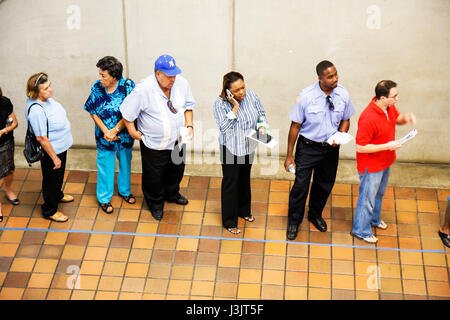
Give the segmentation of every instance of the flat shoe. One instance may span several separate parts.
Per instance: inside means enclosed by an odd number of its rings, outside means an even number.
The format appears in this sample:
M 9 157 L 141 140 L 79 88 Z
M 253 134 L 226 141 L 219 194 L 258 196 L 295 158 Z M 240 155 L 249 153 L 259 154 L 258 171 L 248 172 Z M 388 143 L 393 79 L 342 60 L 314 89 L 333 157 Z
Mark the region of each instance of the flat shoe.
M 65 217 L 61 212 L 57 211 L 54 215 L 48 217 L 47 219 L 52 220 L 56 222 L 65 222 L 69 219 L 66 215 Z
M 378 223 L 378 225 L 376 226 L 374 227 L 382 230 L 386 230 L 388 226 L 387 225 L 382 219 L 379 225 Z
M 18 205 L 20 204 L 20 200 L 17 198 L 12 200 L 8 199 L 8 201 L 13 205 Z
M 233 234 L 239 234 L 241 232 L 240 229 L 236 228 L 227 228 L 227 232 L 228 231 Z
M 108 214 L 111 214 L 112 213 L 114 209 L 110 203 L 99 203 L 99 205 L 104 212 Z M 111 209 L 109 212 L 110 207 Z
M 352 232 L 349 233 L 354 237 L 358 239 L 366 242 L 370 244 L 376 244 L 378 241 L 378 239 L 374 236 L 373 235 L 370 237 L 363 238 L 358 236 Z
M 68 203 L 74 201 L 74 197 L 70 195 L 64 195 L 64 197 L 59 201 L 62 203 Z
M 136 202 L 136 198 L 131 194 L 127 196 L 124 196 L 120 194 L 118 195 L 121 196 L 124 200 L 125 201 L 130 204 L 135 204 Z
M 442 241 L 445 246 L 450 247 L 450 235 L 448 234 L 443 233 L 439 231 L 438 232 L 438 233 Z
M 255 220 L 254 216 L 251 215 L 243 218 L 248 222 L 254 222 Z

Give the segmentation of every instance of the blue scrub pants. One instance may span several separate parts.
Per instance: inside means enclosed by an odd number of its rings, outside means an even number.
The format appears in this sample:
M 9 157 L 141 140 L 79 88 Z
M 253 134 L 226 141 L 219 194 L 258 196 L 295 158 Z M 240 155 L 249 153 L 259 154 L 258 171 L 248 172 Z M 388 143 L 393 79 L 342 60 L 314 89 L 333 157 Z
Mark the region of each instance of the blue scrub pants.
M 116 156 L 119 162 L 119 170 L 117 178 L 118 191 L 120 195 L 126 196 L 130 196 L 130 186 L 131 182 L 130 177 L 131 170 L 132 148 L 112 151 L 98 149 L 97 156 L 97 198 L 100 203 L 109 203 L 113 195 L 114 191 L 115 162 Z

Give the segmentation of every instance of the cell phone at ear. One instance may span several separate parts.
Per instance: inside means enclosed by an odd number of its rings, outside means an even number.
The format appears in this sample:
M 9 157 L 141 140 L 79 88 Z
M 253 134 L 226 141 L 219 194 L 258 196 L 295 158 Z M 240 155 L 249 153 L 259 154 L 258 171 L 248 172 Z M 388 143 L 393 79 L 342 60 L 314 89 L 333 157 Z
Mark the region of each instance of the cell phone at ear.
M 235 96 L 230 92 L 230 90 L 229 89 L 226 89 L 227 94 L 232 98 Z

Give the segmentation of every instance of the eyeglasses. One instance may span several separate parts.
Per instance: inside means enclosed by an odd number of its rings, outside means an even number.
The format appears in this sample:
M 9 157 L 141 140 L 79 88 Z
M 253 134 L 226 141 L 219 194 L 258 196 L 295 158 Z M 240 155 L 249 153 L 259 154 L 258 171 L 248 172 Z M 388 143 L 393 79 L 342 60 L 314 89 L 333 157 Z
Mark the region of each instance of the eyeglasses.
M 174 108 L 171 100 L 168 100 L 167 105 L 170 111 L 174 114 L 176 114 L 177 113 L 177 109 Z
M 44 73 L 40 73 L 39 77 L 36 79 L 34 86 L 36 88 L 40 79 L 42 78 L 40 77 L 48 77 L 47 74 Z
M 334 109 L 334 105 L 332 101 L 331 96 L 327 96 L 326 98 L 329 104 L 329 110 L 333 111 Z

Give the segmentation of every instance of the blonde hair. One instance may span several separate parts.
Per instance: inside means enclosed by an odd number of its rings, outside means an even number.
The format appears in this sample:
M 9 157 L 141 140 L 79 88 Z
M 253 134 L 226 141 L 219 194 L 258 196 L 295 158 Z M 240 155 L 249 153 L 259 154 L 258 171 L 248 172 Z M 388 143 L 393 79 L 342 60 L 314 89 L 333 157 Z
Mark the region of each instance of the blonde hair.
M 34 74 L 28 79 L 26 89 L 26 94 L 29 98 L 34 100 L 38 98 L 39 94 L 39 85 L 44 83 L 48 81 L 48 76 L 47 74 L 43 72 L 39 72 L 39 73 Z

